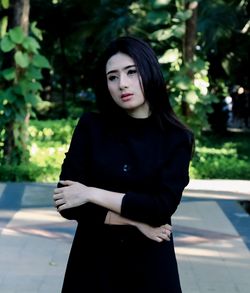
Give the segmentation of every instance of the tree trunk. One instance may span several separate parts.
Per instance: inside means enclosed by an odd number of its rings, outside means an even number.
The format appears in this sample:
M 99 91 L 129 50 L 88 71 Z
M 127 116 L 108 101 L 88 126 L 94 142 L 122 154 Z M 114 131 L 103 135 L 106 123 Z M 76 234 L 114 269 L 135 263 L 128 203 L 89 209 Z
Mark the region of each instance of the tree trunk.
M 5 125 L 5 132 L 6 132 L 4 144 L 3 151 L 4 155 L 3 160 L 4 164 L 11 164 L 12 162 L 11 156 L 15 155 L 14 154 L 15 148 L 14 129 L 14 122 L 12 121 Z
M 13 13 L 12 19 L 11 22 L 11 27 L 21 26 L 25 34 L 28 34 L 29 22 L 30 1 L 31 0 L 11 0 L 10 3 Z
M 14 117 L 5 127 L 6 133 L 3 150 L 4 154 L 4 158 L 3 159 L 4 163 L 10 164 L 15 163 L 19 164 L 24 156 L 23 156 L 27 151 L 27 147 L 25 143 L 28 138 L 28 132 L 26 131 L 29 121 L 29 117 L 28 112 L 23 124 L 27 127 L 22 127 L 23 131 L 19 136 L 19 140 L 23 140 L 18 143 L 23 145 L 24 149 L 17 148 L 16 139 L 14 133 L 15 126 L 16 122 Z M 17 26 L 21 26 L 25 34 L 28 34 L 29 22 L 30 0 L 10 0 L 10 6 L 11 12 L 9 16 L 10 18 L 8 22 L 9 25 L 8 30 Z M 13 55 L 11 54 L 11 58 L 7 58 L 9 63 L 7 67 L 13 66 Z
M 188 9 L 192 11 L 192 16 L 186 22 L 185 30 L 185 34 L 183 42 L 183 58 L 184 64 L 186 64 L 193 61 L 196 43 L 196 37 L 197 21 L 198 1 L 187 1 L 185 4 L 185 10 L 189 10 Z M 182 114 L 187 117 L 191 114 L 188 104 L 184 101 L 183 101 L 181 106 L 182 110 Z M 188 75 L 192 81 L 194 78 L 194 74 L 191 68 L 188 71 Z
M 190 1 L 185 4 L 185 10 L 189 10 L 188 9 L 192 11 L 192 16 L 186 22 L 186 29 L 184 39 L 183 54 L 184 62 L 189 62 L 193 60 L 196 42 L 196 36 L 197 20 L 198 2 L 196 1 Z

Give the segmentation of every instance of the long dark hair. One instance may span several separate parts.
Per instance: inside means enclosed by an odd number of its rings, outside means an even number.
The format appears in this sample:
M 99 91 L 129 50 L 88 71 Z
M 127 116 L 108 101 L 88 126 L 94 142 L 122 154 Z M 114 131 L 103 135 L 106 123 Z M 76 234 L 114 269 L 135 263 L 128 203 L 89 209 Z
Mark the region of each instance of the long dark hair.
M 121 117 L 125 113 L 112 99 L 108 89 L 106 75 L 106 65 L 108 60 L 114 55 L 119 52 L 126 54 L 131 57 L 134 61 L 138 71 L 141 77 L 144 96 L 149 105 L 152 114 L 157 117 L 158 122 L 162 128 L 167 124 L 180 128 L 188 132 L 192 132 L 177 118 L 170 103 L 170 102 L 161 68 L 155 53 L 148 43 L 138 38 L 130 36 L 126 36 L 124 37 L 120 37 L 112 41 L 103 53 L 98 62 L 94 76 L 95 82 L 93 87 L 96 95 L 96 99 L 98 108 L 102 114 L 113 119 L 116 117 Z

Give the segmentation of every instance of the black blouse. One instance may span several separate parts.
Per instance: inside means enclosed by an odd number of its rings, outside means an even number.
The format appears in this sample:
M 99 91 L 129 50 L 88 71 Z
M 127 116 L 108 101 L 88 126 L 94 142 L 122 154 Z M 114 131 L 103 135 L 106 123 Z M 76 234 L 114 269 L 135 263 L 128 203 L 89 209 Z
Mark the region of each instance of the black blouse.
M 171 223 L 171 217 L 180 202 L 183 190 L 189 181 L 188 172 L 192 146 L 190 137 L 187 132 L 176 127 L 169 126 L 163 131 L 159 126 L 156 119 L 153 115 L 144 119 L 137 119 L 127 116 L 123 123 L 114 120 L 112 128 L 99 113 L 86 113 L 80 119 L 75 129 L 69 149 L 62 165 L 60 179 L 77 181 L 89 186 L 100 188 L 125 194 L 122 201 L 121 216 L 134 220 L 146 223 L 153 226 L 159 226 L 166 223 Z M 68 209 L 61 212 L 62 216 L 68 219 L 74 219 L 86 226 L 103 224 L 108 210 L 92 203 L 87 203 L 79 207 Z

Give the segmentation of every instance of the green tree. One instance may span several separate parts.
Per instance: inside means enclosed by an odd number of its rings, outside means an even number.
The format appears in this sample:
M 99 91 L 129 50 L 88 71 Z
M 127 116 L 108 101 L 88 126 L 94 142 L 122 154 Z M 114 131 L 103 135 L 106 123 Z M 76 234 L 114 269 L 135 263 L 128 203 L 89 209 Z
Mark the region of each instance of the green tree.
M 49 68 L 50 66 L 46 58 L 39 54 L 40 45 L 37 40 L 41 37 L 41 33 L 33 22 L 31 26 L 32 36 L 27 35 L 28 25 L 27 19 L 28 7 L 28 1 L 12 1 L 11 4 L 16 12 L 11 20 L 15 27 L 3 32 L 0 42 L 0 123 L 1 127 L 0 138 L 0 145 L 1 149 L 0 158 L 2 164 L 19 164 L 28 160 L 29 154 L 27 149 L 28 135 L 27 127 L 32 109 L 40 101 L 39 92 L 42 88 L 39 80 L 42 79 L 41 68 Z M 8 8 L 7 2 L 4 7 Z M 20 3 L 24 5 L 21 8 Z
M 32 0 L 33 18 L 39 20 L 39 25 L 45 32 L 45 38 L 42 49 L 45 55 L 51 57 L 51 61 L 55 70 L 51 79 L 54 83 L 51 87 L 54 91 L 53 95 L 57 103 L 62 99 L 65 110 L 63 115 L 68 115 L 69 102 L 77 103 L 77 94 L 81 91 L 91 95 L 89 73 L 102 50 L 111 39 L 120 35 L 131 34 L 142 37 L 151 43 L 157 53 L 162 66 L 173 106 L 178 113 L 197 133 L 209 126 L 207 120 L 208 114 L 213 111 L 213 103 L 217 102 L 219 97 L 224 95 L 227 88 L 238 80 L 248 81 L 247 67 L 249 63 L 248 52 L 249 45 L 248 0 L 189 1 L 183 0 L 152 0 L 126 1 L 96 0 L 92 1 L 68 0 L 58 1 L 54 4 L 50 1 Z

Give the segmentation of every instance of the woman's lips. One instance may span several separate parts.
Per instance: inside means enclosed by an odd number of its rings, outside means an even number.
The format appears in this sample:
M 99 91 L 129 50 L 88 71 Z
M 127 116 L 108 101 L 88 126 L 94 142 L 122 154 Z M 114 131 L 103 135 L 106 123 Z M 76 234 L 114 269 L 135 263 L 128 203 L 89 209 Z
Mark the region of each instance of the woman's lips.
M 131 98 L 133 94 L 131 93 L 125 93 L 127 94 L 122 94 L 121 96 L 121 100 L 124 101 L 129 101 Z

